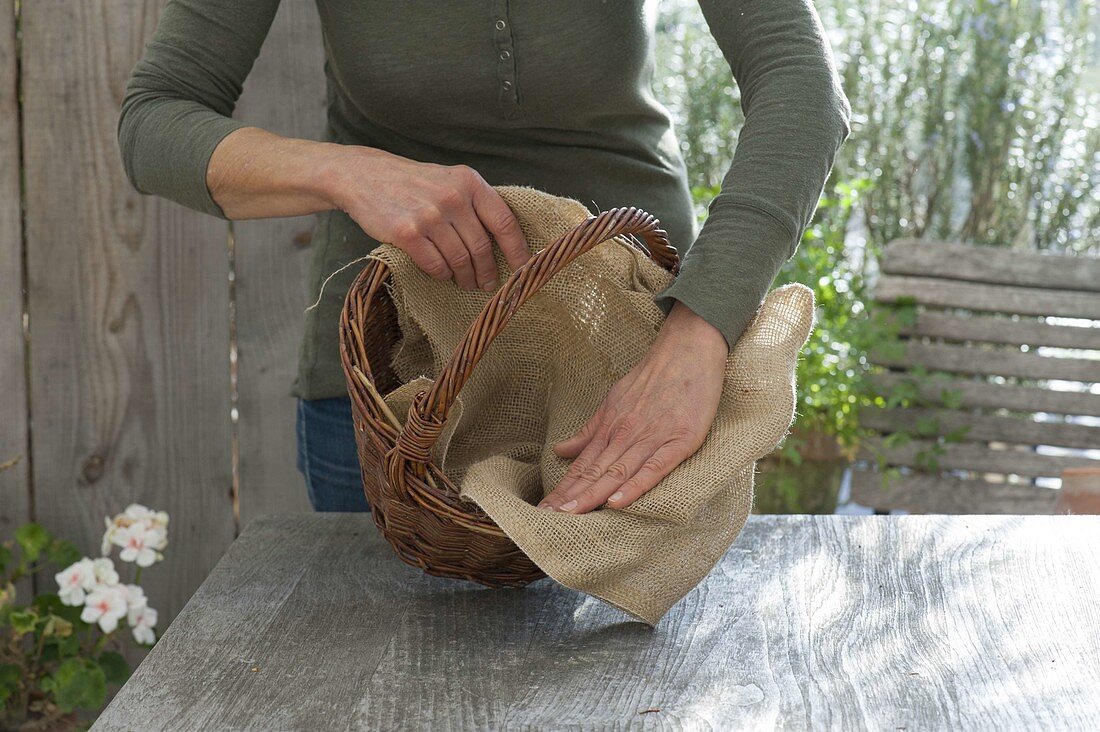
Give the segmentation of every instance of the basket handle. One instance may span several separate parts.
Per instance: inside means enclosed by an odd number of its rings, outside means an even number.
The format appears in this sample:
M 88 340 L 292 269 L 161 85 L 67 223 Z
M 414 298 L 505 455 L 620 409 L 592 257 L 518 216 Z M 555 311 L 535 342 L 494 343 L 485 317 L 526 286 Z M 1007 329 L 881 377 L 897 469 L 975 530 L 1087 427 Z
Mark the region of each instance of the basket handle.
M 413 399 L 404 428 L 393 449 L 408 462 L 425 464 L 430 461 L 432 448 L 441 432 L 451 405 L 493 340 L 507 324 L 513 313 L 550 279 L 581 255 L 604 241 L 620 236 L 641 249 L 654 261 L 674 273 L 678 271 L 679 262 L 677 252 L 671 245 L 657 218 L 637 207 L 612 209 L 585 220 L 540 251 L 514 271 L 483 308 L 429 391 L 421 391 Z M 640 235 L 646 245 L 641 247 L 637 239 Z M 400 472 L 400 466 L 390 466 Z

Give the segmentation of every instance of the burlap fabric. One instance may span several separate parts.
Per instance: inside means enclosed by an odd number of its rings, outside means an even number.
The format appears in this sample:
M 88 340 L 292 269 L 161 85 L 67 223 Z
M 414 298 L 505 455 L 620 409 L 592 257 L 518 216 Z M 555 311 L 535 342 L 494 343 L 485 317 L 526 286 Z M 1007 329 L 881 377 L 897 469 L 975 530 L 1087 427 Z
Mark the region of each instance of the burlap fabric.
M 600 598 L 652 626 L 707 574 L 742 529 L 751 507 L 755 461 L 776 448 L 788 431 L 794 410 L 794 372 L 797 356 L 811 329 L 814 311 L 812 290 L 793 283 L 772 291 L 729 356 L 718 416 L 703 446 L 652 490 L 626 509 L 600 509 L 580 516 L 537 509 L 535 504 L 559 482 L 571 462 L 555 456 L 551 445 L 574 434 L 597 408 L 611 387 L 643 357 L 664 320 L 652 297 L 671 282 L 672 275 L 618 238 L 595 247 L 561 272 L 520 308 L 489 349 L 462 390 L 432 456 L 465 497 L 474 500 L 547 575 L 568 587 Z M 400 249 L 384 244 L 371 255 L 385 261 L 392 274 L 389 286 L 403 336 L 393 353 L 393 368 L 405 385 L 383 397 L 402 419 L 415 395 L 439 373 L 490 295 L 466 291 L 426 276 Z M 521 187 L 499 187 L 498 191 L 514 212 L 533 251 L 541 250 L 591 214 L 581 203 Z M 510 273 L 498 251 L 498 267 L 502 280 Z

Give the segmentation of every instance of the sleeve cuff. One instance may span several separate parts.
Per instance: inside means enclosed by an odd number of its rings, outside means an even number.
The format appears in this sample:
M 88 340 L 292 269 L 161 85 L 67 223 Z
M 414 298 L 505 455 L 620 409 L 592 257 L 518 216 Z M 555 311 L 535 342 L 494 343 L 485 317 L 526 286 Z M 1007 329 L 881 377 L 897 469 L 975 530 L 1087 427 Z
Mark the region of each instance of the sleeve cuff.
M 796 239 L 784 224 L 758 207 L 728 201 L 725 205 L 712 206 L 711 213 L 698 237 L 685 256 L 679 276 L 669 287 L 654 295 L 654 301 L 667 317 L 677 299 L 721 332 L 731 350 L 754 319 L 778 272 L 794 252 Z
M 158 100 L 155 104 L 132 115 L 120 126 L 120 141 L 124 159 L 134 187 L 141 193 L 161 196 L 203 213 L 226 219 L 225 213 L 212 197 L 206 182 L 207 169 L 214 150 L 227 135 L 249 124 L 239 120 L 222 115 L 197 103 L 186 100 Z
M 654 296 L 654 301 L 667 317 L 678 300 L 722 333 L 728 348 L 732 351 L 738 340 L 755 316 L 759 306 L 750 312 L 745 310 L 732 311 L 690 289 L 678 281 Z

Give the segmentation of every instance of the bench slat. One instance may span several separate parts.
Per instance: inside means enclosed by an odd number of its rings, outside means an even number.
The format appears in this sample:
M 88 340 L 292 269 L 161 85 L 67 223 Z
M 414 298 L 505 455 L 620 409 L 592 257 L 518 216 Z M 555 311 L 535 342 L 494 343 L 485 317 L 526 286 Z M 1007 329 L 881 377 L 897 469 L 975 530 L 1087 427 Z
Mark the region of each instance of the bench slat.
M 1025 316 L 1100 319 L 1100 258 L 1013 250 L 1007 248 L 902 239 L 887 244 L 880 262 L 881 273 L 873 296 L 882 303 L 908 299 L 922 306 L 913 323 L 899 327 L 902 336 L 913 336 L 896 357 L 883 348 L 869 355 L 872 363 L 906 369 L 919 367 L 942 374 L 935 380 L 899 372 L 874 374 L 871 384 L 886 393 L 905 382 L 914 384 L 923 399 L 942 403 L 944 390 L 951 390 L 961 406 L 1100 417 L 1100 394 L 1056 391 L 1031 385 L 991 383 L 979 378 L 943 378 L 944 374 L 1100 383 L 1100 359 L 1044 356 L 1035 352 L 985 347 L 981 344 L 1100 350 L 1100 328 L 1057 325 Z M 995 450 L 982 443 L 994 442 L 1100 449 L 1100 427 L 932 408 L 866 410 L 861 416 L 862 425 L 887 433 L 903 430 L 915 437 L 908 444 L 886 449 L 881 438 L 871 438 L 860 453 L 864 459 L 884 459 L 888 465 L 916 467 L 918 454 L 933 449 L 935 440 L 915 435 L 918 420 L 936 419 L 940 435 L 966 428 L 961 442 L 942 445 L 934 457 L 939 469 L 1040 477 L 1058 476 L 1064 468 L 1100 464 L 1086 457 L 1041 455 L 1031 450 Z M 920 513 L 1050 513 L 1056 492 L 1039 488 L 919 473 L 895 477 L 885 489 L 880 474 L 857 468 L 852 475 L 853 500 L 877 508 L 901 508 Z M 1024 316 L 1022 320 L 987 316 L 987 312 Z M 970 310 L 970 315 L 939 311 L 933 308 Z M 955 343 L 924 343 L 924 336 Z
M 964 479 L 926 475 L 900 475 L 890 480 L 884 489 L 881 474 L 861 469 L 853 469 L 851 477 L 851 497 L 856 503 L 880 510 L 903 509 L 913 513 L 954 514 L 1052 514 L 1058 491 L 1027 485 L 1001 484 L 974 479 Z
M 969 379 L 949 379 L 932 381 L 897 372 L 886 372 L 871 375 L 871 382 L 880 395 L 887 396 L 899 385 L 907 381 L 915 381 L 922 399 L 939 402 L 944 389 L 956 391 L 961 405 L 967 407 L 1003 408 L 1017 411 L 1089 416 L 1100 416 L 1100 394 L 1058 391 L 1038 387 L 991 383 Z
M 933 344 L 910 341 L 905 343 L 905 353 L 891 357 L 880 351 L 873 351 L 869 356 L 872 362 L 880 365 L 908 367 L 914 365 L 920 365 L 929 369 L 954 373 L 1019 377 L 1035 379 L 1057 379 L 1090 383 L 1100 381 L 1100 359 L 1085 359 L 1042 356 L 1037 353 L 1005 350 L 995 350 L 958 345 Z
M 1029 477 L 1060 477 L 1062 469 L 1076 467 L 1100 467 L 1100 461 L 1086 457 L 1045 455 L 1029 450 L 996 450 L 977 443 L 950 443 L 942 446 L 943 453 L 934 456 L 941 470 L 967 470 L 984 473 L 1011 474 Z M 882 438 L 870 438 L 860 453 L 860 459 L 874 461 L 881 457 L 887 465 L 919 467 L 918 453 L 929 455 L 934 443 L 928 440 L 913 440 L 901 446 L 888 448 L 884 447 Z
M 1100 449 L 1100 427 L 1076 424 L 1037 422 L 1019 418 L 989 415 L 973 415 L 945 409 L 916 408 L 868 409 L 861 412 L 861 423 L 869 428 L 885 432 L 905 431 L 918 438 L 915 431 L 917 420 L 928 417 L 936 417 L 941 435 L 965 427 L 969 428 L 962 440 L 971 442 L 998 441 L 1030 445 L 1044 445 L 1086 449 Z
M 1100 292 L 1100 258 L 1017 250 L 1002 247 L 982 246 L 908 239 L 891 241 L 884 249 L 880 267 L 883 272 L 894 274 L 928 276 L 987 283 Z
M 892 302 L 902 298 L 911 298 L 919 304 L 947 308 L 962 308 L 985 312 L 995 312 L 1024 315 L 1072 317 L 1077 318 L 1100 319 L 1100 294 L 1082 292 L 974 283 L 933 278 L 897 275 L 882 275 L 875 289 L 875 300 Z
M 915 321 L 911 326 L 899 325 L 899 332 L 903 335 L 927 336 L 957 341 L 971 341 L 1015 345 L 1044 346 L 1078 349 L 1100 350 L 1100 327 L 1083 327 L 1055 325 L 1034 320 L 1012 320 L 1007 318 L 983 316 L 962 316 L 936 311 L 923 311 L 917 314 Z

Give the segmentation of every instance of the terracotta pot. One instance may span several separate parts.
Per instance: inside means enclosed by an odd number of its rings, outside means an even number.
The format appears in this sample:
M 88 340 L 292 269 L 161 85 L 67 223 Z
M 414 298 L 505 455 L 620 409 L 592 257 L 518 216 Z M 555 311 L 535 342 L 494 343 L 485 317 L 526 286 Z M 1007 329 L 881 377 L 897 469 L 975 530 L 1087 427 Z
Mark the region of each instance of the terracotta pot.
M 836 511 L 838 493 L 848 461 L 843 455 L 839 444 L 833 435 L 816 431 L 803 431 L 792 430 L 791 438 L 799 439 L 798 453 L 802 459 L 800 465 L 784 459 L 778 450 L 758 461 L 755 487 L 754 514 L 830 514 Z
M 1067 468 L 1062 471 L 1062 485 L 1057 497 L 1054 512 L 1058 514 L 1100 514 L 1100 467 L 1082 467 L 1080 468 Z

